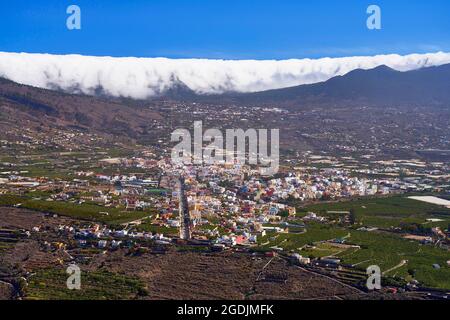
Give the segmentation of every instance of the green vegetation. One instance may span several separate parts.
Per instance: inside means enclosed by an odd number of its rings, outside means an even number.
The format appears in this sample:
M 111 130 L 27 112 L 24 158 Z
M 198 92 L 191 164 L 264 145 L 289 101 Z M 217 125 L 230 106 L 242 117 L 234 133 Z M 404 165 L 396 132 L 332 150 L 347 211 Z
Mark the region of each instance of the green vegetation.
M 319 224 L 310 224 L 307 228 L 307 232 L 303 234 L 287 233 L 281 233 L 277 234 L 273 233 L 268 233 L 265 237 L 261 238 L 258 242 L 262 247 L 267 249 L 274 246 L 282 248 L 285 250 L 296 250 L 306 245 L 314 243 L 320 241 L 324 241 L 333 239 L 343 237 L 348 233 L 345 229 L 341 228 L 336 228 L 331 226 Z
M 407 264 L 386 274 L 390 276 L 400 276 L 406 278 L 410 277 L 408 269 L 415 270 L 415 278 L 419 281 L 428 286 L 438 288 L 450 288 L 450 267 L 448 267 L 447 262 L 450 258 L 450 252 L 432 246 L 422 245 L 418 242 L 404 239 L 397 235 L 385 233 L 352 231 L 350 236 L 347 240 L 347 242 L 360 245 L 361 249 L 348 253 L 344 252 L 338 255 L 347 264 L 357 264 L 357 267 L 364 269 L 371 265 L 378 265 L 381 269 L 385 271 L 401 264 L 402 260 L 407 260 Z M 442 269 L 434 269 L 432 264 L 439 264 Z
M 126 211 L 116 208 L 111 208 L 93 204 L 78 204 L 71 202 L 37 200 L 33 200 L 28 197 L 10 196 L 1 195 L 0 198 L 0 205 L 7 206 L 15 205 L 20 203 L 22 208 L 25 208 L 42 212 L 46 212 L 85 220 L 89 220 L 112 224 L 119 224 L 128 222 L 142 218 L 150 215 L 152 213 L 148 211 Z M 104 214 L 106 211 L 108 215 Z
M 345 201 L 334 203 L 321 203 L 308 206 L 299 209 L 299 215 L 304 215 L 308 210 L 335 220 L 336 214 L 326 213 L 330 211 L 349 211 L 354 212 L 355 222 L 368 226 L 378 227 L 382 228 L 397 227 L 404 223 L 425 223 L 427 218 L 437 218 L 445 220 L 439 223 L 433 223 L 438 226 L 446 227 L 450 221 L 450 209 L 435 205 L 410 199 L 404 196 L 394 196 L 382 198 L 368 198 Z
M 162 234 L 167 236 L 168 235 L 177 235 L 178 233 L 178 228 L 161 226 L 151 224 L 151 222 L 149 221 L 144 221 L 144 222 L 137 226 L 136 227 L 137 231 L 142 231 L 156 233 Z
M 343 263 L 353 265 L 358 269 L 364 270 L 370 265 L 378 265 L 390 281 L 402 281 L 416 279 L 425 286 L 444 289 L 450 289 L 450 268 L 447 263 L 450 259 L 450 252 L 430 245 L 422 245 L 418 241 L 404 239 L 401 234 L 383 231 L 368 232 L 355 230 L 357 226 L 349 228 L 335 224 L 319 224 L 313 223 L 307 225 L 307 232 L 303 234 L 297 234 L 271 233 L 259 240 L 260 248 L 267 250 L 274 246 L 282 248 L 286 251 L 294 250 L 304 256 L 318 258 L 328 256 L 340 257 Z M 450 222 L 450 210 L 443 207 L 414 200 L 401 196 L 380 198 L 367 198 L 335 203 L 321 203 L 308 206 L 298 210 L 298 216 L 302 216 L 311 211 L 333 220 L 337 220 L 336 214 L 331 211 L 342 211 L 351 212 L 356 224 L 382 228 L 401 227 L 406 231 L 414 229 L 425 232 L 429 231 L 432 226 L 439 226 L 445 230 Z M 346 238 L 346 244 L 357 245 L 361 248 L 339 248 L 323 241 L 342 237 Z M 436 218 L 444 220 L 440 222 L 426 222 L 430 218 Z M 438 264 L 440 268 L 434 269 L 433 264 Z
M 135 299 L 148 294 L 144 285 L 140 280 L 122 275 L 104 271 L 94 272 L 82 272 L 81 277 L 81 290 L 69 290 L 66 285 L 68 276 L 63 269 L 43 269 L 38 271 L 31 277 L 26 292 L 26 299 L 33 300 L 123 300 L 128 300 Z
M 22 202 L 20 201 L 23 201 L 23 197 L 12 195 L 0 195 L 0 206 L 12 206 Z
M 30 177 L 40 177 L 55 178 L 64 179 L 70 176 L 71 171 L 65 168 L 58 168 L 58 170 L 55 170 L 54 165 L 49 163 L 38 163 L 40 164 L 35 164 L 27 166 L 21 167 L 21 170 L 28 171 L 22 174 L 23 176 Z
M 321 257 L 336 256 L 342 254 L 348 254 L 354 251 L 356 249 L 349 248 L 351 249 L 344 249 L 331 245 L 333 244 L 327 243 L 319 243 L 313 248 L 307 248 L 303 249 L 300 253 L 304 256 L 306 257 L 323 258 Z

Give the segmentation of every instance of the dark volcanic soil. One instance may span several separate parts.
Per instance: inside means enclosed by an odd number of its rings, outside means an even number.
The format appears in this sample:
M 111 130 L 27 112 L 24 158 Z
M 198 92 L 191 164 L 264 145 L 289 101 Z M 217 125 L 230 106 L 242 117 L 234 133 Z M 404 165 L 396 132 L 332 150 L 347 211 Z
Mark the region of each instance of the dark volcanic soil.
M 333 279 L 309 271 L 290 264 L 281 258 L 254 257 L 248 253 L 241 253 L 229 251 L 218 253 L 206 253 L 186 251 L 178 251 L 174 246 L 165 253 L 134 255 L 127 248 L 114 251 L 94 251 L 86 262 L 79 265 L 83 272 L 108 271 L 117 274 L 123 274 L 142 281 L 149 293 L 139 298 L 156 300 L 165 299 L 182 299 L 186 300 L 207 299 L 358 299 L 407 298 L 407 296 L 386 297 L 376 293 L 369 295 L 353 287 L 341 283 Z M 1 242 L 0 259 L 0 283 L 9 281 L 15 277 L 26 276 L 43 268 L 65 268 L 72 260 L 70 253 L 76 255 L 78 249 L 72 250 L 62 247 L 58 249 L 48 249 L 48 243 L 57 241 L 70 246 L 71 240 L 57 234 L 57 227 L 62 224 L 67 225 L 77 221 L 62 217 L 55 217 L 28 210 L 15 208 L 0 208 L 0 229 L 29 231 L 39 225 L 41 232 L 32 232 L 30 237 L 23 237 L 12 243 Z M 9 299 L 11 294 L 9 285 L 4 283 L 0 288 L 0 299 Z
M 98 256 L 89 267 L 93 270 L 104 268 L 111 271 L 133 275 L 145 280 L 148 285 L 149 299 L 300 299 L 329 298 L 338 295 L 357 294 L 357 290 L 330 280 L 324 277 L 309 273 L 296 267 L 287 265 L 285 261 L 276 257 L 268 266 L 276 272 L 281 271 L 288 275 L 285 283 L 262 279 L 260 275 L 262 268 L 271 260 L 265 257 L 260 260 L 253 260 L 250 254 L 228 252 L 207 254 L 203 253 L 179 252 L 172 252 L 162 255 L 156 255 L 148 254 L 137 257 L 124 256 L 123 252 L 117 251 L 111 255 L 105 256 Z

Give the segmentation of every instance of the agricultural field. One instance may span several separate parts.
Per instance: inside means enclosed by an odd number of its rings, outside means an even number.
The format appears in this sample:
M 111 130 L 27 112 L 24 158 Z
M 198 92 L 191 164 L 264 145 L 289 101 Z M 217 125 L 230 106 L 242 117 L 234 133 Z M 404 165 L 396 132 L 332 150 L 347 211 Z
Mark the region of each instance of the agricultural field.
M 149 219 L 145 220 L 140 224 L 135 227 L 139 231 L 149 232 L 162 234 L 167 236 L 168 235 L 178 235 L 179 231 L 178 232 L 178 228 L 153 225 Z
M 397 235 L 378 232 L 351 231 L 351 236 L 347 239 L 347 243 L 360 245 L 362 249 L 347 253 L 344 252 L 338 255 L 346 264 L 356 264 L 358 268 L 364 269 L 371 265 L 377 265 L 389 276 L 400 276 L 409 280 L 413 274 L 415 279 L 430 287 L 446 289 L 450 289 L 450 267 L 446 264 L 450 257 L 450 252 L 430 245 L 423 245 L 416 241 L 403 239 Z M 438 269 L 433 268 L 433 264 L 438 264 L 442 268 Z M 407 261 L 403 266 L 403 259 Z
M 265 249 L 269 249 L 272 247 L 276 247 L 281 248 L 286 251 L 291 251 L 289 250 L 297 251 L 307 245 L 312 245 L 316 242 L 330 240 L 346 236 L 349 233 L 343 228 L 339 228 L 332 226 L 312 223 L 307 226 L 307 232 L 302 234 L 290 233 L 278 233 L 268 232 L 266 236 L 261 238 L 258 242 L 261 248 Z
M 364 270 L 371 265 L 378 265 L 383 272 L 388 271 L 385 276 L 400 277 L 411 280 L 413 274 L 415 279 L 427 286 L 435 288 L 450 289 L 450 267 L 446 264 L 450 257 L 450 252 L 428 245 L 423 245 L 416 241 L 403 239 L 399 235 L 382 232 L 368 232 L 352 230 L 346 230 L 342 228 L 323 226 L 308 226 L 308 231 L 303 234 L 269 234 L 259 241 L 260 249 L 268 250 L 274 247 L 281 248 L 285 251 L 294 251 L 306 257 L 319 258 L 331 256 L 340 258 L 344 264 L 354 265 L 358 269 Z M 345 238 L 346 244 L 360 246 L 360 248 L 350 248 L 344 249 L 336 247 L 325 241 L 336 238 Z M 433 268 L 433 264 L 439 264 L 441 268 L 437 269 Z M 408 261 L 402 266 L 403 259 Z
M 326 213 L 330 211 L 349 211 L 353 209 L 355 213 L 357 223 L 366 226 L 384 228 L 397 227 L 404 223 L 427 223 L 428 226 L 439 226 L 446 229 L 450 221 L 450 209 L 444 207 L 407 198 L 406 196 L 394 196 L 382 198 L 369 198 L 345 201 L 334 203 L 323 203 L 306 206 L 298 209 L 300 217 L 310 211 L 331 218 L 336 218 L 334 215 Z M 441 222 L 428 223 L 426 219 L 430 218 L 441 219 Z
M 269 233 L 258 241 L 260 249 L 282 248 L 285 252 L 294 251 L 306 257 L 319 258 L 331 256 L 340 258 L 343 264 L 353 265 L 357 269 L 364 270 L 371 265 L 378 265 L 386 277 L 394 277 L 406 280 L 416 279 L 425 286 L 444 289 L 450 289 L 450 268 L 447 263 L 450 259 L 450 251 L 431 245 L 424 245 L 416 240 L 410 240 L 403 238 L 401 233 L 388 232 L 391 228 L 414 222 L 427 228 L 438 226 L 445 230 L 450 222 L 450 210 L 444 207 L 426 203 L 400 196 L 395 197 L 362 199 L 336 203 L 324 203 L 311 205 L 300 209 L 298 213 L 299 218 L 309 212 L 314 212 L 321 216 L 325 216 L 331 221 L 336 218 L 335 213 L 328 214 L 329 211 L 347 211 L 354 210 L 356 217 L 356 226 L 351 226 L 332 223 L 306 223 L 307 232 L 302 234 L 288 233 Z M 349 248 L 341 248 L 330 241 L 336 239 L 344 239 Z M 377 227 L 381 230 L 368 232 L 355 230 L 361 226 Z M 439 222 L 427 222 L 428 218 L 437 218 L 443 220 Z M 351 244 L 361 248 L 351 248 Z M 439 269 L 432 267 L 437 264 Z
M 86 272 L 82 272 L 82 290 L 67 290 L 66 283 L 68 276 L 64 269 L 49 268 L 40 270 L 30 277 L 28 285 L 25 291 L 25 299 L 30 300 L 120 300 L 127 300 L 139 298 L 147 295 L 147 290 L 144 285 L 139 279 L 106 271 Z
M 354 248 L 343 248 L 328 242 L 323 243 L 319 243 L 315 244 L 312 248 L 306 248 L 302 249 L 299 253 L 306 257 L 322 258 L 323 257 L 336 257 L 347 256 L 360 249 Z
M 10 196 L 0 195 L 0 206 L 11 206 L 20 204 L 20 207 L 43 212 L 51 213 L 83 220 L 97 221 L 111 225 L 116 225 L 129 222 L 149 216 L 152 211 L 125 211 L 125 209 L 115 208 L 109 208 L 94 204 L 78 204 L 70 202 L 37 200 L 34 200 L 29 197 Z M 106 211 L 108 215 L 105 214 Z

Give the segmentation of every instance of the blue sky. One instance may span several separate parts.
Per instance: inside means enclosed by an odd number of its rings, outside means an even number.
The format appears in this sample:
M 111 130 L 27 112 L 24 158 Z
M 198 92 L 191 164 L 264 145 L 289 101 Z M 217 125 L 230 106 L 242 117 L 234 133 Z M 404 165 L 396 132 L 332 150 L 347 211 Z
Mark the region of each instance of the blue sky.
M 95 0 L 50 0 L 46 1 L 2 0 L 0 4 L 0 51 L 64 54 L 70 54 L 183 58 L 262 59 L 312 58 L 393 53 L 401 54 L 450 51 L 450 0 L 389 0 L 385 1 L 345 0 L 338 1 L 322 0 L 225 0 L 146 0 Z M 378 4 L 382 10 L 382 30 L 367 30 L 366 25 L 366 9 L 371 4 Z M 82 13 L 82 29 L 70 31 L 66 28 L 66 7 L 72 4 L 79 5 Z

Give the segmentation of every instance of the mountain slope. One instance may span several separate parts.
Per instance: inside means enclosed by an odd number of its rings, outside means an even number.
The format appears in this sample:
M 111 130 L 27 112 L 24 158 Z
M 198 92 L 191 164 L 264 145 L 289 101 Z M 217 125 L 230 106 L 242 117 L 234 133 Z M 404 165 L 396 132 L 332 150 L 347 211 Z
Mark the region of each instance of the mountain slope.
M 450 106 L 450 64 L 405 72 L 400 72 L 385 66 L 381 66 L 371 70 L 355 70 L 343 76 L 334 77 L 326 82 L 247 94 L 225 95 L 219 98 L 223 101 L 230 101 L 243 104 L 273 104 L 289 106 L 315 105 L 346 106 L 366 104 L 372 106 L 387 106 L 391 105 L 406 106 L 428 105 L 433 106 Z
M 0 124 L 5 127 L 9 124 L 31 127 L 52 127 L 69 128 L 110 134 L 117 136 L 122 135 L 133 138 L 147 135 L 156 139 L 158 135 L 154 129 L 167 130 L 181 120 L 177 113 L 178 101 L 211 103 L 210 112 L 216 107 L 237 105 L 244 107 L 255 105 L 301 108 L 310 108 L 321 107 L 324 111 L 333 109 L 346 108 L 353 111 L 368 106 L 391 108 L 403 107 L 403 111 L 418 107 L 450 109 L 450 64 L 407 72 L 399 72 L 384 66 L 369 70 L 355 70 L 343 76 L 336 77 L 321 83 L 248 94 L 200 95 L 194 93 L 186 86 L 181 83 L 176 87 L 171 89 L 162 100 L 167 99 L 170 107 L 166 112 L 158 106 L 164 106 L 166 102 L 157 101 L 141 101 L 112 98 L 103 96 L 97 97 L 64 93 L 22 85 L 0 78 Z M 167 122 L 168 111 L 171 115 L 170 126 Z
M 148 108 L 127 105 L 117 100 L 86 96 L 69 94 L 18 84 L 5 79 L 0 79 L 0 106 L 1 118 L 4 122 L 19 123 L 27 121 L 28 125 L 42 126 L 73 127 L 82 130 L 90 130 L 112 134 L 125 134 L 129 136 L 133 136 L 143 131 L 152 119 L 160 119 L 160 115 Z

